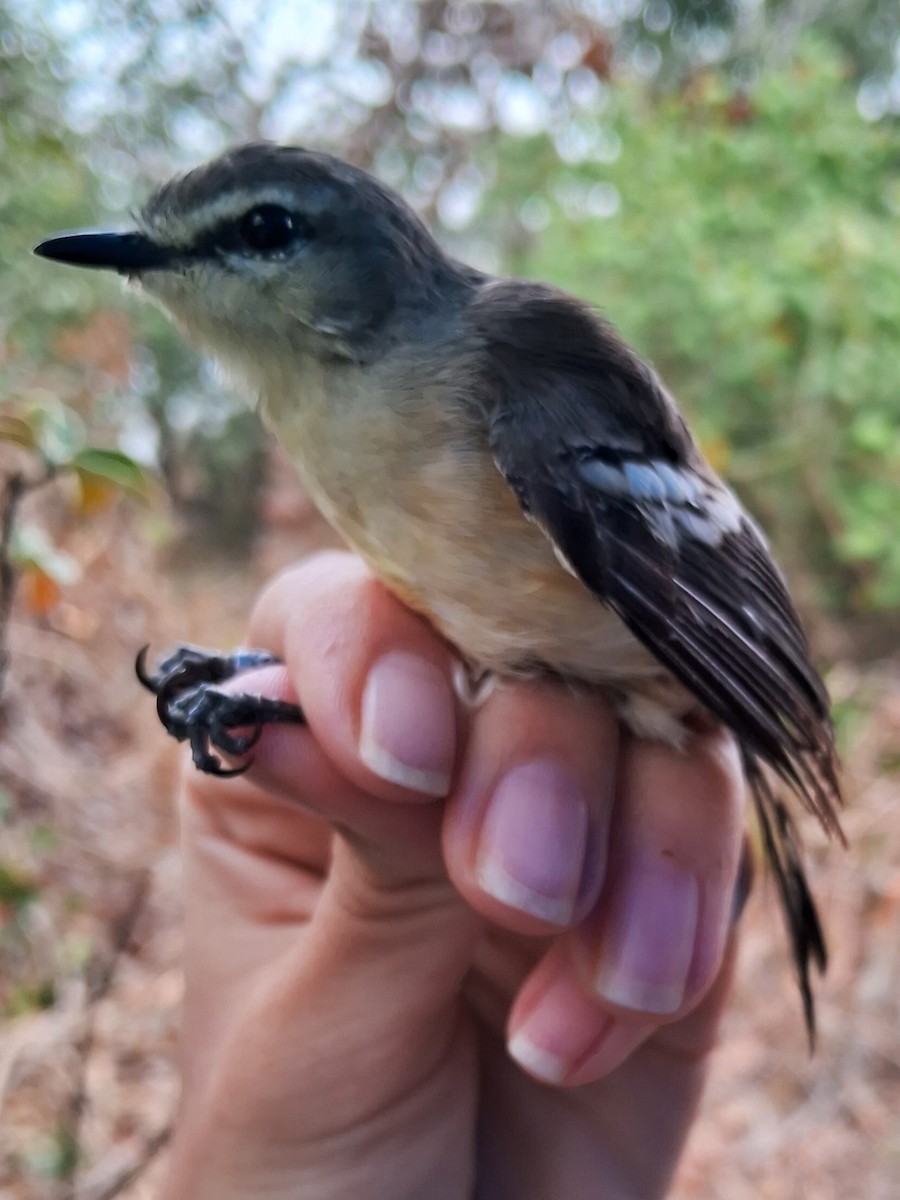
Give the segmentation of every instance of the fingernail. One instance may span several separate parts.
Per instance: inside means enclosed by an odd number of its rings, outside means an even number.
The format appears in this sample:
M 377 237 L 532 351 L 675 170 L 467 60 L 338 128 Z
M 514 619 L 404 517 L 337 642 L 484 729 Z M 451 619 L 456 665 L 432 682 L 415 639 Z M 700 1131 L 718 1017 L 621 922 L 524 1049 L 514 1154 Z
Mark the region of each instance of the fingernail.
M 507 1049 L 511 1057 L 531 1075 L 548 1084 L 558 1084 L 568 1076 L 577 1062 L 603 1035 L 612 1019 L 601 1011 L 585 996 L 574 990 L 570 982 L 564 979 L 555 979 L 547 988 L 509 1038 Z
M 435 664 L 414 655 L 398 651 L 389 654 L 377 661 L 370 671 L 362 694 L 359 750 L 362 760 L 378 776 L 403 787 L 437 797 L 446 796 L 451 784 L 456 745 L 456 718 L 454 695 L 443 673 Z
M 504 904 L 557 924 L 568 924 L 572 919 L 584 867 L 588 836 L 588 806 L 578 787 L 562 769 L 549 762 L 534 762 L 517 766 L 501 780 L 489 801 L 482 828 L 476 870 L 479 885 Z
M 617 879 L 609 913 L 603 931 L 600 960 L 595 978 L 595 990 L 601 998 L 612 1004 L 640 1012 L 664 1014 L 676 1011 L 683 1002 L 694 951 L 699 909 L 699 887 L 695 876 L 668 858 L 652 853 L 637 853 L 625 862 Z
M 509 1054 L 529 1074 L 548 1084 L 573 1083 L 589 1078 L 595 1079 L 618 1067 L 653 1027 L 647 1023 L 613 1016 L 600 1010 L 597 1003 L 577 988 L 571 980 L 560 979 L 551 984 L 510 1037 L 507 1048 Z
M 522 1030 L 511 1038 L 507 1047 L 509 1055 L 530 1074 L 542 1081 L 553 1084 L 562 1082 L 570 1070 L 569 1060 L 539 1046 L 526 1031 Z

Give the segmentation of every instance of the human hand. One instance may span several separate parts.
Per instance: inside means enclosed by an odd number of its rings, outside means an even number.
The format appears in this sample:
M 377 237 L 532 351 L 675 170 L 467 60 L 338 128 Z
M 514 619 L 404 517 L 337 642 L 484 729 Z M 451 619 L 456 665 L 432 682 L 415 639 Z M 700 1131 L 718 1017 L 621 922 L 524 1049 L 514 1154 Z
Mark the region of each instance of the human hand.
M 225 781 L 189 771 L 182 803 L 187 944 L 183 1095 L 166 1198 L 365 1200 L 575 1200 L 664 1196 L 689 1128 L 730 979 L 732 918 L 743 836 L 743 785 L 734 742 L 720 730 L 697 732 L 683 753 L 624 736 L 603 700 L 547 682 L 502 683 L 474 710 L 455 698 L 453 651 L 347 555 L 331 553 L 306 561 L 269 587 L 251 620 L 247 644 L 271 649 L 286 665 L 241 677 L 235 688 L 302 702 L 309 727 L 267 727 L 248 775 Z

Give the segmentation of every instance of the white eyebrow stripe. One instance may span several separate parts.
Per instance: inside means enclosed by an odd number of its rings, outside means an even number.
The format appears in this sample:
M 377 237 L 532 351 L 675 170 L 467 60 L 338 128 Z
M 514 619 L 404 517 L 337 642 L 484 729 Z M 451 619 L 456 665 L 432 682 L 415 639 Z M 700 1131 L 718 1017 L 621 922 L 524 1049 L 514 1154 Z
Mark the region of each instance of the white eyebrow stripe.
M 299 199 L 291 189 L 271 185 L 253 189 L 234 190 L 213 198 L 209 202 L 185 212 L 158 210 L 149 217 L 140 213 L 139 222 L 141 229 L 155 240 L 174 247 L 189 247 L 203 234 L 230 220 L 235 220 L 255 206 L 269 204 L 295 210 Z

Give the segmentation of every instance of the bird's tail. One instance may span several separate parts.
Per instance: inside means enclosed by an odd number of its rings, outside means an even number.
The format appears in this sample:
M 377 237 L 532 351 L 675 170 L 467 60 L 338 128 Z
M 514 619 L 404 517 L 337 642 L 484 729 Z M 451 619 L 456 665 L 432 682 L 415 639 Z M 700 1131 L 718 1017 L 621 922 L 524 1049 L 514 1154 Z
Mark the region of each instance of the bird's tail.
M 810 976 L 812 965 L 822 974 L 827 966 L 827 949 L 815 902 L 808 884 L 803 863 L 801 843 L 787 807 L 777 796 L 763 767 L 753 754 L 743 749 L 744 766 L 759 822 L 766 855 L 774 875 L 784 913 L 800 989 L 811 1050 L 814 1046 L 816 1034 L 815 1008 Z

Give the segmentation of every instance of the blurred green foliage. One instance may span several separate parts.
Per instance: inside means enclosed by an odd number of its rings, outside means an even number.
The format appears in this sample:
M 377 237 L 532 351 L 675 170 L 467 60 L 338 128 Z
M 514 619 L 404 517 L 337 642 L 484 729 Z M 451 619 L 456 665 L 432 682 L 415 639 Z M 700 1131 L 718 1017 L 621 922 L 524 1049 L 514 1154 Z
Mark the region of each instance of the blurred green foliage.
M 603 162 L 566 165 L 544 139 L 503 143 L 490 212 L 500 228 L 545 225 L 539 232 L 506 238 L 511 271 L 552 280 L 595 303 L 658 368 L 691 417 L 712 462 L 731 479 L 773 536 L 789 568 L 815 574 L 821 600 L 843 611 L 900 607 L 900 390 L 897 379 L 900 308 L 900 145 L 894 125 L 863 123 L 835 52 L 809 41 L 793 66 L 767 74 L 752 96 L 743 96 L 721 72 L 701 73 L 685 89 L 653 100 L 633 89 L 619 90 L 603 119 Z
M 73 277 L 51 288 L 36 288 L 31 249 L 35 241 L 35 231 L 59 221 L 64 228 L 86 223 L 96 202 L 97 182 L 85 162 L 73 153 L 76 140 L 66 129 L 60 106 L 60 90 L 52 76 L 42 77 L 40 87 L 34 86 L 34 65 L 25 54 L 25 44 L 17 39 L 9 16 L 0 9 L 0 151 L 3 167 L 0 183 L 0 273 L 3 283 L 0 305 L 0 378 L 7 394 L 20 377 L 12 372 L 28 358 L 33 362 L 45 360 L 47 339 L 59 324 L 84 310 L 92 298 L 91 284 Z
M 0 915 L 5 910 L 15 915 L 24 910 L 39 894 L 40 888 L 38 882 L 13 862 L 0 861 Z

